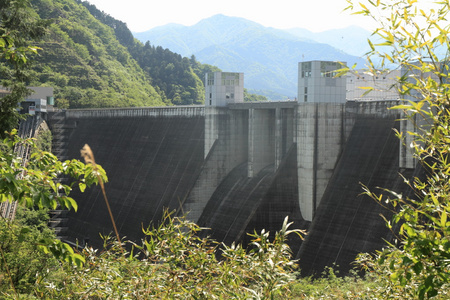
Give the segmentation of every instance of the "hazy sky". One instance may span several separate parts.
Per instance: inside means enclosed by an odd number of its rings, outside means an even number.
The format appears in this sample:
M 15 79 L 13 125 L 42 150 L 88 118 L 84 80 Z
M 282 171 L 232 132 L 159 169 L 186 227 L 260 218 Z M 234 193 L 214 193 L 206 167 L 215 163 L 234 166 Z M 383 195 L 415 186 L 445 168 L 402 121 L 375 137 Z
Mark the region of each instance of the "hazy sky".
M 113 17 L 126 23 L 132 32 L 142 32 L 158 26 L 174 23 L 190 26 L 201 20 L 220 13 L 229 16 L 242 17 L 269 27 L 284 29 L 297 27 L 306 28 L 315 32 L 336 28 L 342 28 L 354 24 L 368 29 L 367 19 L 352 15 L 348 11 L 342 12 L 344 8 L 348 6 L 346 0 L 222 0 L 116 0 L 87 0 L 92 4 Z

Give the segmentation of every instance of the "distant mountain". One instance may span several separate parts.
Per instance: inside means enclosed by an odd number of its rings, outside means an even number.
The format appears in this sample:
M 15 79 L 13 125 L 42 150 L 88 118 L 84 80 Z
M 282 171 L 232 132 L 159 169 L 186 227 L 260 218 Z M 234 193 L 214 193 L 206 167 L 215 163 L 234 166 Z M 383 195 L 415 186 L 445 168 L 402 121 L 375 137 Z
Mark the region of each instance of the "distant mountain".
M 298 62 L 309 60 L 321 60 L 344 61 L 350 65 L 356 62 L 359 66 L 365 63 L 360 57 L 350 55 L 327 44 L 319 43 L 308 38 L 301 38 L 288 31 L 265 27 L 259 24 L 242 18 L 216 15 L 191 26 L 172 24 L 158 27 L 145 32 L 133 33 L 135 37 L 143 42 L 149 41 L 154 45 L 159 45 L 185 56 L 194 55 L 198 61 L 216 66 L 225 71 L 245 72 L 245 86 L 251 91 L 266 95 L 272 98 L 288 97 L 293 98 L 297 95 Z
M 335 29 L 317 33 L 301 28 L 296 28 L 285 30 L 285 31 L 302 39 L 328 44 L 351 55 L 358 56 L 362 56 L 370 50 L 367 40 L 371 37 L 371 32 L 357 26 L 350 26 L 342 29 Z

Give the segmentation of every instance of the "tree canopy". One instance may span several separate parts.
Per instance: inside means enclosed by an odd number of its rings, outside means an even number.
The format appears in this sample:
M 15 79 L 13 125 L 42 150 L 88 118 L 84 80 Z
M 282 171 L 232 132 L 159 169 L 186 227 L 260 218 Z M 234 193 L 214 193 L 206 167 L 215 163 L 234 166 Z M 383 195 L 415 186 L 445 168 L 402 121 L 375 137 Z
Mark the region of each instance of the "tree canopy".
M 4 130 L 9 131 L 17 126 L 19 115 L 17 109 L 19 103 L 29 92 L 26 86 L 30 79 L 29 69 L 31 64 L 30 57 L 36 55 L 39 48 L 36 46 L 37 42 L 44 34 L 48 25 L 47 21 L 40 20 L 29 6 L 28 0 L 6 0 L 0 2 L 0 70 L 1 86 L 7 89 L 4 97 L 0 101 L 0 138 L 4 136 Z

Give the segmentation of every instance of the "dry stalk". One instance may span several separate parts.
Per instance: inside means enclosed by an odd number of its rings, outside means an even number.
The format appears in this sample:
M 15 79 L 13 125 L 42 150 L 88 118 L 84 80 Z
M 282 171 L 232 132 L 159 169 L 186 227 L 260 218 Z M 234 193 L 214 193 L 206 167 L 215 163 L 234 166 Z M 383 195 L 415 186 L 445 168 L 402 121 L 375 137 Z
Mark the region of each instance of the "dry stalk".
M 103 195 L 113 226 L 121 251 L 123 254 L 123 250 L 122 245 L 118 231 L 116 225 L 106 194 L 105 190 L 104 183 L 100 175 L 97 173 L 98 182 L 99 182 Z M 86 164 L 92 164 L 94 171 L 98 171 L 98 170 L 94 157 L 94 155 L 91 149 L 88 144 L 85 144 L 83 148 L 81 150 L 81 155 L 84 159 Z

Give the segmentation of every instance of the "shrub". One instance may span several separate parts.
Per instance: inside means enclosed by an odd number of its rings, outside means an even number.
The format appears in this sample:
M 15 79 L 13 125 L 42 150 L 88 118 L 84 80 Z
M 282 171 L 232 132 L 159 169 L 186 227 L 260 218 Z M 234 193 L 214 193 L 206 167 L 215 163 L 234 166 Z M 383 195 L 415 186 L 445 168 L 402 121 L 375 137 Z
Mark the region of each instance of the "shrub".
M 39 297 L 48 298 L 87 297 L 91 298 L 128 299 L 268 299 L 287 293 L 289 284 L 296 280 L 295 272 L 296 264 L 292 259 L 289 248 L 286 244 L 286 237 L 290 234 L 300 232 L 288 230 L 289 225 L 286 219 L 282 228 L 271 242 L 268 232 L 255 233 L 251 235 L 253 239 L 250 250 L 243 249 L 240 245 L 225 246 L 207 238 L 199 238 L 197 233 L 203 229 L 183 218 L 177 218 L 166 212 L 164 221 L 159 225 L 144 229 L 145 237 L 140 244 L 126 242 L 131 250 L 127 253 L 122 253 L 116 239 L 105 238 L 105 250 L 100 252 L 89 247 L 83 250 L 82 254 L 86 262 L 85 267 L 77 267 L 70 264 L 64 264 L 62 277 L 45 280 L 38 289 L 41 293 Z

